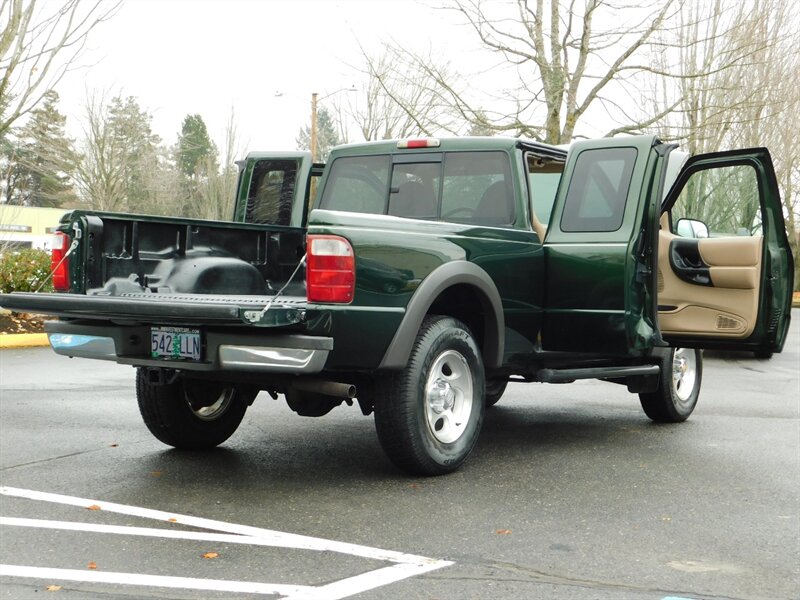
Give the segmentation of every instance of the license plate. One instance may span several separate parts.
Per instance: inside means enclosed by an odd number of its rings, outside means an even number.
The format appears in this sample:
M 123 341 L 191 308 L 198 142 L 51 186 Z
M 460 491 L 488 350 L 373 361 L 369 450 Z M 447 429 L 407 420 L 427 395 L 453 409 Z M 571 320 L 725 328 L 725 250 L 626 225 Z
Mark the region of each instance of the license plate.
M 154 327 L 151 331 L 151 357 L 156 358 L 162 358 L 192 360 L 201 360 L 201 344 L 200 331 L 196 329 L 182 328 Z

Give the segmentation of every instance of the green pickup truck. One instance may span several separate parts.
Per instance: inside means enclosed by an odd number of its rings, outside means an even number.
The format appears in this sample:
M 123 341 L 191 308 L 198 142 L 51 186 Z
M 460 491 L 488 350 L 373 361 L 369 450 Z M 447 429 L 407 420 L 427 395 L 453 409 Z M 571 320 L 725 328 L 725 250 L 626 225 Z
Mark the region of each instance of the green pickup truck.
M 109 360 L 136 367 L 136 395 L 145 424 L 160 441 L 179 448 L 210 448 L 223 442 L 235 431 L 259 391 L 283 396 L 300 416 L 322 416 L 336 406 L 356 400 L 364 415 L 374 414 L 379 441 L 393 464 L 410 473 L 432 475 L 453 471 L 465 461 L 477 439 L 486 409 L 500 400 L 508 381 L 564 383 L 591 378 L 628 386 L 652 421 L 685 421 L 697 403 L 702 377 L 702 348 L 745 350 L 764 358 L 782 350 L 789 322 L 793 267 L 770 153 L 763 147 L 691 157 L 649 135 L 576 142 L 567 149 L 514 138 L 421 139 L 354 144 L 335 148 L 326 166 L 312 164 L 308 153 L 251 154 L 242 163 L 234 219 L 227 222 L 75 211 L 62 218 L 53 253 L 54 294 L 3 294 L 0 306 L 57 316 L 45 325 L 53 349 L 61 355 Z

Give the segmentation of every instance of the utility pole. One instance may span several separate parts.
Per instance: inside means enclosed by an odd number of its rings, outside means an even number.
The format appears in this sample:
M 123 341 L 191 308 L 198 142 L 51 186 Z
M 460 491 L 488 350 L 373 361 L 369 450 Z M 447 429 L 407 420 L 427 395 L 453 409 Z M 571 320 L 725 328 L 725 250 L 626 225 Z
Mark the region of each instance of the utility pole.
M 318 113 L 317 109 L 318 105 L 318 93 L 314 92 L 311 95 L 311 118 L 310 141 L 310 147 L 312 163 L 316 162 L 318 158 Z M 352 92 L 357 92 L 355 86 L 351 86 L 350 88 L 343 88 L 335 91 L 323 96 L 322 101 L 343 91 Z
M 310 143 L 310 147 L 312 164 L 316 162 L 317 158 L 317 139 L 318 135 L 317 112 L 317 103 L 318 93 L 315 92 L 311 94 L 311 122 Z

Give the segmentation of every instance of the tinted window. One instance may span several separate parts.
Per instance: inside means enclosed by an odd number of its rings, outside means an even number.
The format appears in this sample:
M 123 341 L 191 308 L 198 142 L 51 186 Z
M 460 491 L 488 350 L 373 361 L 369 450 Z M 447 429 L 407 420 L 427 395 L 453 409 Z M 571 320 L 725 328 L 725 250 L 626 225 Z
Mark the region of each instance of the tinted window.
M 333 162 L 330 174 L 319 207 L 326 209 L 365 213 L 384 214 L 388 192 L 389 156 L 381 155 L 368 157 L 345 157 L 337 159 Z
M 464 152 L 446 154 L 444 169 L 444 182 L 442 194 L 441 219 L 447 221 L 495 226 L 512 224 L 515 216 L 515 206 L 508 159 L 504 152 Z
M 297 162 L 293 160 L 261 160 L 256 163 L 248 192 L 246 215 L 246 223 L 256 223 L 286 225 L 290 224 L 297 172 Z
M 395 164 L 393 168 L 388 211 L 389 215 L 412 218 L 433 219 L 437 218 L 439 187 L 441 168 L 440 162 L 432 163 Z
M 447 221 L 488 225 L 509 225 L 515 220 L 515 204 L 508 157 L 504 152 L 450 152 L 443 155 L 426 153 L 423 162 L 405 162 L 418 158 L 411 154 L 403 155 L 403 162 L 398 161 L 392 164 L 390 156 L 344 157 L 334 161 L 320 204 L 323 209 L 379 214 L 420 219 L 439 219 Z
M 637 153 L 634 148 L 588 150 L 583 152 L 578 157 L 568 190 L 561 222 L 561 230 L 571 232 L 590 231 L 594 232 L 615 231 L 621 226 L 627 197 Z

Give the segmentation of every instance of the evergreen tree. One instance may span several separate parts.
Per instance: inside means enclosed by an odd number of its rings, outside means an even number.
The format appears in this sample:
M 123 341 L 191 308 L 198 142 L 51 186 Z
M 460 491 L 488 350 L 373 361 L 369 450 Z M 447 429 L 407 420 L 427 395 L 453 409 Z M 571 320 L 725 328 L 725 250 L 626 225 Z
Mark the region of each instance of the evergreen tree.
M 317 113 L 317 140 L 316 159 L 323 162 L 327 160 L 329 154 L 332 148 L 341 143 L 334 120 L 326 108 L 320 108 Z M 309 150 L 311 145 L 311 125 L 302 128 L 296 140 L 298 150 Z
M 217 149 L 209 136 L 206 124 L 199 114 L 185 116 L 183 121 L 176 153 L 176 161 L 180 170 L 187 178 L 196 180 L 207 176 L 211 173 L 216 173 L 218 166 Z
M 136 98 L 131 96 L 124 99 L 120 96 L 113 98 L 107 110 L 107 126 L 109 127 L 110 139 L 116 158 L 123 167 L 123 178 L 128 210 L 139 212 L 145 207 L 153 205 L 152 191 L 147 183 L 151 179 L 152 173 L 159 169 L 159 151 L 160 137 L 152 132 L 152 116 L 140 107 Z
M 0 203 L 13 204 L 16 194 L 16 181 L 18 174 L 16 167 L 16 148 L 9 136 L 9 130 L 0 132 Z
M 5 191 L 7 202 L 30 206 L 58 207 L 65 203 L 74 203 L 75 195 L 71 181 L 76 159 L 72 141 L 65 134 L 66 117 L 57 111 L 58 94 L 51 90 L 44 94 L 42 104 L 32 111 L 29 120 L 16 134 L 16 144 L 7 139 L 3 140 L 3 153 L 6 170 Z

